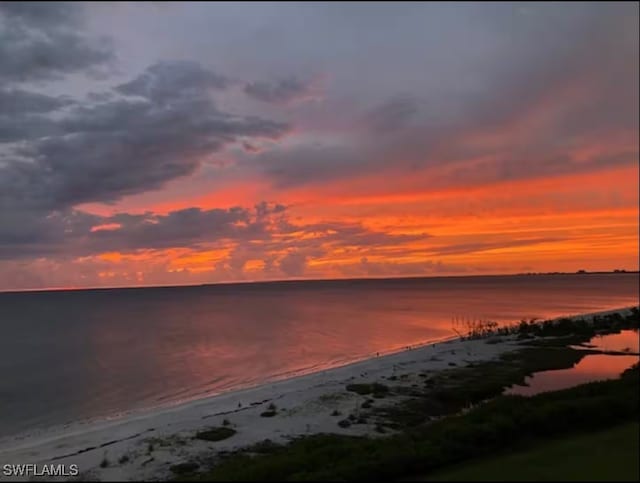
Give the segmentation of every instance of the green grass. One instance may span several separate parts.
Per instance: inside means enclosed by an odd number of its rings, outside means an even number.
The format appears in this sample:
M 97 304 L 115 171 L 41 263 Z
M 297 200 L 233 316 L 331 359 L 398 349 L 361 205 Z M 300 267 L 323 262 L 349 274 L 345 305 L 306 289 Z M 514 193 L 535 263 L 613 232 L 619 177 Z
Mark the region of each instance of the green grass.
M 631 422 L 607 430 L 542 442 L 525 450 L 492 456 L 479 461 L 470 462 L 453 468 L 440 471 L 423 479 L 427 481 L 587 481 L 640 481 L 640 446 L 639 442 L 640 426 L 637 422 Z

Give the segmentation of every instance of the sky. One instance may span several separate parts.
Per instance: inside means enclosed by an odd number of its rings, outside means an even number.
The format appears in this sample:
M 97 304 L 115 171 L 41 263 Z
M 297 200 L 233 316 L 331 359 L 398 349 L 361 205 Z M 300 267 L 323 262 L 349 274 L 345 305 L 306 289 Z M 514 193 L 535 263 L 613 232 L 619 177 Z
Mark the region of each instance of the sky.
M 367 3 L 167 2 L 133 3 L 0 2 L 0 290 L 191 284 L 286 279 L 463 275 L 588 270 L 638 269 L 639 86 L 638 3 Z

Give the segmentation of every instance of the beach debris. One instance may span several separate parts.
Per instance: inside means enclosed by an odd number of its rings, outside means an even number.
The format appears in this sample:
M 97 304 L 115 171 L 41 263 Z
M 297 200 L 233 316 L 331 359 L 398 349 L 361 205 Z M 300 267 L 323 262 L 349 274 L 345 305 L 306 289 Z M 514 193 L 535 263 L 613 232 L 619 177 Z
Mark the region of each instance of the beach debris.
M 344 420 L 341 420 L 337 423 L 339 427 L 343 428 L 347 428 L 351 426 L 351 422 L 347 419 L 342 419 Z
M 371 408 L 374 402 L 374 400 L 372 399 L 366 399 L 365 402 L 364 401 L 361 406 L 364 410 L 365 409 Z
M 219 441 L 230 438 L 231 436 L 235 435 L 237 431 L 235 429 L 228 427 L 214 427 L 203 431 L 197 432 L 193 438 L 208 441 Z
M 389 391 L 388 386 L 375 382 L 377 383 L 360 383 L 350 384 L 346 385 L 346 390 L 352 392 L 362 395 L 373 394 L 374 397 L 384 397 Z
M 127 463 L 130 459 L 129 455 L 128 454 L 124 454 L 118 459 L 118 463 L 122 465 L 123 464 Z
M 277 407 L 274 403 L 270 403 L 267 410 L 262 413 L 261 412 L 261 417 L 272 417 L 276 415 L 277 413 Z

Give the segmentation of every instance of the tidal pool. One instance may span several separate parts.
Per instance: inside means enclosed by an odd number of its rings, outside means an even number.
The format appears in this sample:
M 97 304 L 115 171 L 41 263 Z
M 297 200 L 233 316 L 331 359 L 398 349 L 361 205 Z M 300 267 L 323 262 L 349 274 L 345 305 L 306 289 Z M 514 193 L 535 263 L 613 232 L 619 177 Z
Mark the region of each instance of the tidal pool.
M 588 348 L 616 352 L 616 354 L 588 354 L 570 369 L 553 370 L 537 372 L 526 378 L 525 385 L 514 385 L 506 389 L 504 394 L 530 396 L 540 393 L 563 389 L 594 381 L 617 378 L 624 371 L 640 361 L 638 342 L 638 331 L 626 330 L 616 334 L 612 334 L 604 336 L 596 336 L 583 346 L 575 346 L 576 349 L 584 349 Z

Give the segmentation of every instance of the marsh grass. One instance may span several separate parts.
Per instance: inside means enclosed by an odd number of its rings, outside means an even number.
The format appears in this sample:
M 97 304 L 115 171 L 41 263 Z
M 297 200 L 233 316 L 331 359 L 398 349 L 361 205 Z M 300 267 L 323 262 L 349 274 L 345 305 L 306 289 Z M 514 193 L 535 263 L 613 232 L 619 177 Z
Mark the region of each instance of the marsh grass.
M 452 319 L 452 329 L 461 339 L 468 339 L 487 338 L 491 340 L 497 336 L 516 335 L 519 340 L 530 340 L 539 337 L 567 337 L 573 340 L 572 344 L 578 344 L 586 341 L 600 333 L 614 333 L 624 329 L 640 329 L 640 308 L 632 307 L 626 316 L 619 313 L 592 316 L 589 320 L 582 318 L 564 318 L 553 320 L 524 319 L 514 324 L 503 326 L 499 326 L 496 322 L 481 320 L 458 318 Z

